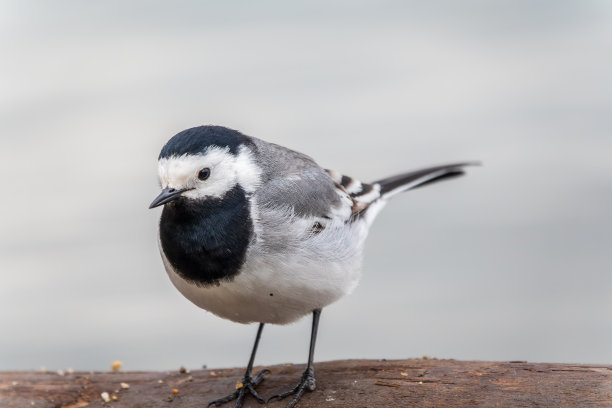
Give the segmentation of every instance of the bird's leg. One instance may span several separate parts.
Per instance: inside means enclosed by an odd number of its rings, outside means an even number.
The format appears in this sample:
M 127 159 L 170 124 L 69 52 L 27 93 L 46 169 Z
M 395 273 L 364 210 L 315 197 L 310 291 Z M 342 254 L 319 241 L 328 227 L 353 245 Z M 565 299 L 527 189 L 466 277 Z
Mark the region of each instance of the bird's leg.
M 309 355 L 307 366 L 301 377 L 300 382 L 292 389 L 286 392 L 272 396 L 268 401 L 275 399 L 281 400 L 290 395 L 294 395 L 293 398 L 285 408 L 293 408 L 300 399 L 306 390 L 310 391 L 314 391 L 316 387 L 313 365 L 314 352 L 318 327 L 319 319 L 321 313 L 321 309 L 317 309 L 313 311 L 313 316 Z
M 270 370 L 264 368 L 255 378 L 251 377 L 254 360 L 264 323 L 260 323 L 253 348 L 246 371 L 243 378 L 237 383 L 235 391 L 225 397 L 213 401 L 208 404 L 208 407 L 213 406 L 217 407 L 232 400 L 236 400 L 234 407 L 239 408 L 241 407 L 248 391 L 259 403 L 265 403 L 265 400 L 255 391 L 255 387 L 261 383 Z

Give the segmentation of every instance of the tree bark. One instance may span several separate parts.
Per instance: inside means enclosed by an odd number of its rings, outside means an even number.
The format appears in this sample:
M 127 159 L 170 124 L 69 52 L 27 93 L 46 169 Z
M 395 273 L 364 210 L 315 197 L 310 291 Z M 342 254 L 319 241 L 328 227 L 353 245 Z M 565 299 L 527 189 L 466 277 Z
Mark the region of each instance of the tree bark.
M 297 407 L 448 407 L 612 407 L 612 365 L 552 364 L 517 362 L 491 362 L 421 359 L 388 361 L 382 360 L 352 360 L 315 363 L 317 390 L 304 395 Z M 55 372 L 0 372 L 0 407 L 37 407 L 42 408 L 113 407 L 154 408 L 159 407 L 204 408 L 209 401 L 232 393 L 245 368 L 232 368 L 183 372 L 77 372 L 61 375 Z M 287 390 L 296 385 L 305 365 L 279 365 L 270 367 L 271 372 L 257 389 L 262 396 L 267 397 Z M 255 400 L 248 396 L 244 407 L 261 407 Z M 289 400 L 270 402 L 269 407 L 283 407 Z M 112 402 L 105 403 L 100 395 L 106 391 Z M 122 388 L 121 383 L 129 384 L 129 389 Z M 254 375 L 263 367 L 257 367 L 253 371 Z

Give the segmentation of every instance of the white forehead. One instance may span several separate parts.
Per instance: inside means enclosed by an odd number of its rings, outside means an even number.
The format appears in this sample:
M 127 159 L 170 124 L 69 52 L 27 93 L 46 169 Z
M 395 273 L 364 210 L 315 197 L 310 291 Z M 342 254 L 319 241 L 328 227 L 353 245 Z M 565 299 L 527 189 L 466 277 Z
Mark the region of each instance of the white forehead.
M 160 182 L 163 188 L 169 187 L 177 189 L 188 188 L 197 188 L 195 190 L 184 193 L 185 196 L 196 198 L 204 195 L 220 197 L 236 184 L 240 184 L 247 193 L 253 192 L 260 185 L 261 170 L 254 160 L 252 153 L 248 148 L 241 146 L 237 155 L 230 154 L 229 148 L 210 147 L 202 153 L 195 155 L 172 156 L 167 158 L 163 158 L 158 161 L 158 169 Z M 207 166 L 211 170 L 210 177 L 202 183 L 197 177 L 199 171 Z

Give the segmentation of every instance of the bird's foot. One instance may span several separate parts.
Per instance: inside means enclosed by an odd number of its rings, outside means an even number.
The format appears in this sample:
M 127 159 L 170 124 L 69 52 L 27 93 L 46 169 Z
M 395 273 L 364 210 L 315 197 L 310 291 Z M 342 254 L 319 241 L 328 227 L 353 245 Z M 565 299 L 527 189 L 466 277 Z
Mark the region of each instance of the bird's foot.
M 293 408 L 297 403 L 300 399 L 306 390 L 311 391 L 315 391 L 316 385 L 314 374 L 314 370 L 312 367 L 308 367 L 304 372 L 301 377 L 300 382 L 292 389 L 284 393 L 279 394 L 275 395 L 268 399 L 268 403 L 269 402 L 274 399 L 281 400 L 287 397 L 287 396 L 294 395 L 293 399 L 289 403 L 285 408 Z
M 247 374 L 237 383 L 235 391 L 227 396 L 210 402 L 207 407 L 213 406 L 218 407 L 230 401 L 236 400 L 234 407 L 238 408 L 242 407 L 246 394 L 249 393 L 261 404 L 265 403 L 265 401 L 254 389 L 265 379 L 265 374 L 269 374 L 271 370 L 264 369 L 254 378 Z

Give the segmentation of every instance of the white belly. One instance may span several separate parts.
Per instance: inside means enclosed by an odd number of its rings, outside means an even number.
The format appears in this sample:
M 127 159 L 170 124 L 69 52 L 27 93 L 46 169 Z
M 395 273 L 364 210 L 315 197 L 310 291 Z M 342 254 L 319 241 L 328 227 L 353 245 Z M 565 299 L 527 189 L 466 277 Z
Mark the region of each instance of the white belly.
M 258 322 L 280 324 L 290 323 L 310 313 L 315 309 L 322 308 L 351 292 L 358 282 L 361 274 L 362 247 L 367 233 L 367 224 L 358 222 L 351 225 L 344 224 L 335 228 L 327 228 L 319 233 L 308 237 L 296 235 L 294 231 L 287 231 L 286 236 L 278 236 L 278 230 L 273 239 L 260 232 L 257 241 L 247 253 L 246 261 L 238 275 L 228 282 L 222 282 L 217 286 L 198 286 L 183 279 L 177 274 L 162 253 L 165 268 L 172 282 L 185 297 L 198 306 L 223 318 L 242 323 Z

